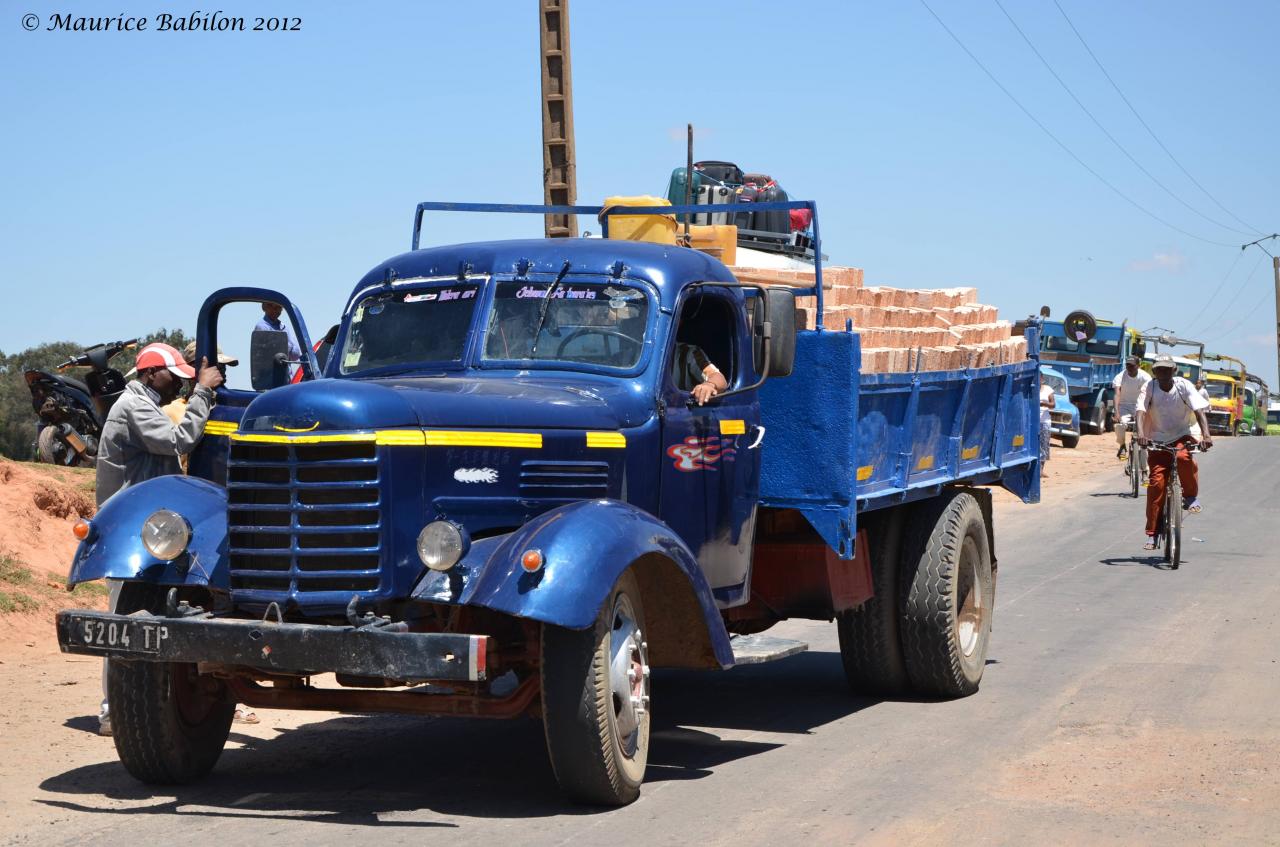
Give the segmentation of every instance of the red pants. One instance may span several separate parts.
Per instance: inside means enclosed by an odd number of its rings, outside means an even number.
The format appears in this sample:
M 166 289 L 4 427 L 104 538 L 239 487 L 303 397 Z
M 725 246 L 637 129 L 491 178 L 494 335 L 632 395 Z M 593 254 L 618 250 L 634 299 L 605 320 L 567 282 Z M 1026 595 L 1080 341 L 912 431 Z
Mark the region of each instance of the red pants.
M 1151 535 L 1156 532 L 1158 518 L 1164 508 L 1166 491 L 1174 457 L 1169 452 L 1160 450 L 1149 450 L 1148 455 L 1149 470 L 1146 511 L 1146 534 Z M 1176 456 L 1178 476 L 1183 490 L 1184 503 L 1194 499 L 1198 493 L 1197 467 L 1191 455 L 1186 449 L 1187 445 L 1195 443 L 1190 436 L 1180 440 Z

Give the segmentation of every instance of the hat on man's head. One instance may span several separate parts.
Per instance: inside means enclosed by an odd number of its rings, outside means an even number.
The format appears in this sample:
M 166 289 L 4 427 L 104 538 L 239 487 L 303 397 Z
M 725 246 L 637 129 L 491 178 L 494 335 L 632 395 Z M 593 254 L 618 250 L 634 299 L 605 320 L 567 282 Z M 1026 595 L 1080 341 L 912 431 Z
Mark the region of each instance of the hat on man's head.
M 146 345 L 138 352 L 135 363 L 137 372 L 142 372 L 153 368 L 164 367 L 175 375 L 185 379 L 194 379 L 196 375 L 194 369 L 186 363 L 177 349 L 160 341 Z
M 185 346 L 183 353 L 184 360 L 190 365 L 195 366 L 196 348 L 196 342 L 194 339 Z M 231 366 L 236 366 L 240 363 L 237 358 L 229 356 L 223 353 L 222 349 L 218 346 L 217 351 L 217 364 L 221 364 Z
M 1126 358 L 1126 364 L 1139 365 L 1140 361 L 1139 357 L 1132 355 Z
M 1176 368 L 1176 364 L 1171 356 L 1167 355 L 1159 355 L 1154 360 L 1152 366 L 1153 370 L 1165 368 L 1172 370 Z

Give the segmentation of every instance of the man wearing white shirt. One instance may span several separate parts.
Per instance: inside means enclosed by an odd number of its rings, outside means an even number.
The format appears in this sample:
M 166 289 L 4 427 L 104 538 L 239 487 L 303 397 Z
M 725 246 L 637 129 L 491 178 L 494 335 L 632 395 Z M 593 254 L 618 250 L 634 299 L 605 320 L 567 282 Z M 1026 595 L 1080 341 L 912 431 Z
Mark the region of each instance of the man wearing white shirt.
M 1199 441 L 1202 450 L 1208 450 L 1212 443 L 1205 411 L 1210 406 L 1189 381 L 1175 375 L 1175 364 L 1170 356 L 1159 356 L 1153 365 L 1154 378 L 1140 391 L 1137 402 L 1138 443 L 1145 447 L 1151 442 L 1176 444 L 1176 469 L 1184 492 L 1187 512 L 1199 513 L 1197 465 L 1186 448 L 1197 441 L 1191 429 L 1198 423 L 1201 435 Z M 1166 451 L 1153 451 L 1149 456 L 1149 481 L 1145 530 L 1147 538 L 1143 549 L 1155 549 L 1155 535 L 1158 518 L 1163 509 L 1169 473 L 1173 470 L 1175 456 Z
M 1139 394 L 1152 377 L 1139 368 L 1140 360 L 1135 356 L 1130 356 L 1126 361 L 1125 367 L 1112 381 L 1117 412 L 1116 419 L 1122 423 L 1127 423 L 1135 414 Z M 1114 427 L 1118 448 L 1117 457 L 1123 459 L 1126 455 L 1126 427 L 1122 425 Z

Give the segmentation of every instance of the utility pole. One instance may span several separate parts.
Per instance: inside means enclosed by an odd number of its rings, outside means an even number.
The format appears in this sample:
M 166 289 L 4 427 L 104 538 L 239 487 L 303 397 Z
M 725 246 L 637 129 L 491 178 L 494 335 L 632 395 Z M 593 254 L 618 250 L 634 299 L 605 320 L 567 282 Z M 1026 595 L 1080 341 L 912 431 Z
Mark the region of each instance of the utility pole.
M 569 22 L 569 0 L 538 0 L 539 14 L 542 107 L 542 143 L 544 203 L 548 205 L 576 205 L 576 161 L 572 99 Z M 546 215 L 544 225 L 545 237 L 576 237 L 578 233 L 575 215 Z
M 1264 237 L 1248 244 L 1242 245 L 1241 250 L 1245 250 L 1250 246 L 1257 246 L 1272 258 L 1275 291 L 1275 332 L 1277 355 L 1277 385 L 1271 387 L 1273 391 L 1280 391 L 1280 256 L 1273 255 L 1262 246 L 1263 241 L 1280 238 L 1280 234 L 1274 233 L 1272 235 Z

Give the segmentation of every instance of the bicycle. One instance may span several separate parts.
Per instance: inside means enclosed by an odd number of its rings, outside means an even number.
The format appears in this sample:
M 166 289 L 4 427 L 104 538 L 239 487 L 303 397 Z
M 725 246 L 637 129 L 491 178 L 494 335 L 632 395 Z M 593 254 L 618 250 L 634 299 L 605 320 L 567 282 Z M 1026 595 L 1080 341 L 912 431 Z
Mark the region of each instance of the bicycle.
M 1177 442 L 1169 443 L 1151 442 L 1146 450 L 1171 453 L 1174 458 L 1169 474 L 1165 497 L 1164 507 L 1157 521 L 1155 540 L 1156 549 L 1164 548 L 1164 561 L 1170 564 L 1172 569 L 1179 569 L 1181 557 L 1181 536 L 1183 507 L 1181 482 L 1177 470 L 1177 451 L 1181 445 Z M 1198 444 L 1185 445 L 1188 454 L 1204 453 Z
M 1120 419 L 1127 433 L 1125 475 L 1129 478 L 1130 488 L 1130 496 L 1136 499 L 1139 495 L 1141 484 L 1141 479 L 1146 476 L 1147 462 L 1147 448 L 1142 447 L 1137 443 L 1136 428 L 1136 421 L 1133 416 L 1127 415 Z

